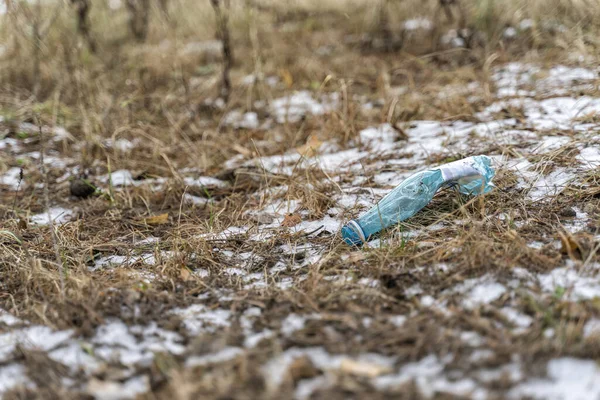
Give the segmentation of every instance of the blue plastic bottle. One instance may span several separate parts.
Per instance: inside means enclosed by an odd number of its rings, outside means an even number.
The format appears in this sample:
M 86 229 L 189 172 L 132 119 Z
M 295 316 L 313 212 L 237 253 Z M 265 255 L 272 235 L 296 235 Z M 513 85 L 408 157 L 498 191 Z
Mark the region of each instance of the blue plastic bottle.
M 416 173 L 408 178 L 389 193 L 376 205 L 356 220 L 352 220 L 342 228 L 342 237 L 349 245 L 361 245 L 382 230 L 410 218 L 429 203 L 440 188 L 445 185 L 456 185 L 461 193 L 469 195 L 475 195 L 489 192 L 493 186 L 491 180 L 495 173 L 492 167 L 490 158 L 486 156 L 474 156 L 456 161 L 428 170 Z

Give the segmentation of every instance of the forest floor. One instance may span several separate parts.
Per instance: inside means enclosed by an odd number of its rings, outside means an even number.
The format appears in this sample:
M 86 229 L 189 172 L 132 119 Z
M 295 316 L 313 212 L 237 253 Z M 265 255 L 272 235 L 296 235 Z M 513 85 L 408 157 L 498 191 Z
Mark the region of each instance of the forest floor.
M 232 72 L 234 90 L 228 104 L 206 95 L 220 78 L 219 43 L 212 40 L 147 44 L 128 61 L 150 65 L 126 79 L 110 82 L 110 66 L 98 68 L 95 83 L 74 77 L 72 92 L 38 103 L 6 86 L 1 90 L 0 129 L 0 391 L 5 398 L 316 399 L 445 398 L 501 399 L 506 398 L 572 399 L 600 397 L 600 113 L 600 69 L 593 60 L 565 49 L 561 52 L 499 52 L 481 64 L 454 34 L 436 55 L 408 56 L 365 50 L 360 38 L 338 29 L 326 29 L 329 14 L 309 19 L 320 26 L 307 29 L 307 20 L 284 20 L 267 51 L 280 51 L 279 64 L 263 60 L 264 75 L 257 80 L 256 65 L 237 65 Z M 369 208 L 410 174 L 478 153 L 491 156 L 496 172 L 493 192 L 471 199 L 446 188 L 422 212 L 359 249 L 348 246 L 340 238 L 340 226 Z M 204 63 L 174 83 L 153 68 L 172 52 L 187 60 L 183 70 L 200 58 Z M 429 35 L 428 19 L 405 21 L 405 42 Z M 84 199 L 72 195 L 73 182 L 97 185 L 96 194 Z M 504 34 L 507 47 L 533 27 L 525 23 Z M 153 84 L 171 87 L 149 93 Z M 236 58 L 253 60 L 245 49 Z

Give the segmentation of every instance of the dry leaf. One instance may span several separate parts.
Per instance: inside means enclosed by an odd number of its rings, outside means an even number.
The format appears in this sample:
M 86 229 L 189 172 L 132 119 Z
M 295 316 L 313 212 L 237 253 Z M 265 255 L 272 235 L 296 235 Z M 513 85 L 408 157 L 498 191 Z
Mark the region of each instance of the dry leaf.
M 305 144 L 297 148 L 296 147 L 296 151 L 303 156 L 307 157 L 311 157 L 316 155 L 317 151 L 323 142 L 315 135 L 311 135 Z
M 295 214 L 289 214 L 285 216 L 283 222 L 282 220 L 281 226 L 288 227 L 292 227 L 298 225 L 301 221 L 301 217 Z
M 366 257 L 364 253 L 360 251 L 358 251 L 350 253 L 347 260 L 352 263 L 363 261 Z
M 188 268 L 184 267 L 181 267 L 180 272 L 180 278 L 184 281 L 186 281 L 190 279 L 191 275 L 191 273 Z
M 252 152 L 248 149 L 247 149 L 242 146 L 238 144 L 233 144 L 232 147 L 232 149 L 245 156 L 251 156 L 252 154 Z
M 293 84 L 293 79 L 292 75 L 289 70 L 285 69 L 280 69 L 279 72 L 279 74 L 282 79 L 288 88 L 290 88 Z
M 343 359 L 340 367 L 341 371 L 350 374 L 354 375 L 367 377 L 371 378 L 392 372 L 390 367 L 368 362 L 360 362 L 349 359 Z
M 566 254 L 573 260 L 582 260 L 582 249 L 579 243 L 575 238 L 575 237 L 568 232 L 563 233 L 559 231 L 560 238 L 562 245 L 561 249 L 561 253 Z
M 312 378 L 318 375 L 319 373 L 318 369 L 314 365 L 309 357 L 305 356 L 301 356 L 294 359 L 290 365 L 288 369 L 288 373 L 291 379 L 295 382 L 304 379 Z
M 168 213 L 164 213 L 159 215 L 148 217 L 144 219 L 144 222 L 149 225 L 159 225 L 168 223 Z

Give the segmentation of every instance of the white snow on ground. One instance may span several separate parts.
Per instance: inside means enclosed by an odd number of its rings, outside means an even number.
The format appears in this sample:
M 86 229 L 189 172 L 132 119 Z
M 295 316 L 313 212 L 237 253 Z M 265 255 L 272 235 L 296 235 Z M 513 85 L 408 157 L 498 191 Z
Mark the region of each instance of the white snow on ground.
M 12 190 L 16 190 L 19 186 L 20 182 L 20 178 L 21 168 L 17 167 L 13 167 L 8 170 L 2 175 L 0 175 L 0 185 L 4 185 L 9 186 Z
M 197 187 L 211 186 L 222 187 L 228 185 L 223 181 L 212 177 L 206 176 L 201 176 L 196 178 L 186 177 L 183 179 L 185 184 L 189 186 L 199 186 Z
M 595 361 L 564 357 L 549 361 L 547 367 L 548 378 L 529 379 L 518 385 L 510 391 L 509 397 L 514 398 L 522 398 L 524 397 L 543 400 L 584 400 L 600 398 L 600 369 L 598 365 Z
M 31 216 L 31 223 L 39 225 L 48 225 L 50 222 L 50 217 L 54 224 L 63 224 L 70 221 L 74 214 L 72 210 L 67 209 L 60 207 L 54 207 L 49 209 L 49 213 L 45 212 Z
M 536 94 L 551 95 L 563 95 L 572 91 L 593 88 L 592 83 L 599 78 L 598 71 L 582 68 L 576 68 L 560 65 L 555 66 L 545 72 L 538 65 L 518 62 L 513 62 L 496 68 L 492 75 L 492 80 L 497 84 L 497 97 L 532 96 Z
M 585 325 L 583 330 L 583 334 L 585 338 L 587 338 L 591 336 L 599 336 L 600 334 L 600 319 L 593 318 L 588 321 Z
M 564 291 L 565 298 L 573 301 L 582 300 L 589 300 L 600 296 L 600 280 L 594 276 L 588 276 L 585 271 L 579 272 L 572 265 L 554 269 L 546 274 L 540 274 L 537 276 L 541 289 L 545 292 L 550 294 L 557 293 L 557 291 Z
M 485 275 L 479 278 L 470 279 L 466 280 L 450 291 L 461 294 L 463 296 L 462 303 L 465 308 L 471 309 L 484 304 L 488 304 L 500 298 L 506 291 L 506 287 L 503 285 L 495 281 L 494 278 L 488 275 Z
M 325 96 L 319 101 L 314 99 L 311 93 L 307 91 L 298 91 L 291 95 L 273 100 L 270 105 L 271 112 L 277 123 L 297 122 L 303 117 L 309 115 L 322 115 L 337 108 L 338 104 L 338 97 L 337 93 Z
M 30 380 L 27 376 L 25 367 L 23 365 L 14 363 L 16 364 L 11 364 L 0 367 L 0 396 L 4 393 L 12 389 L 17 387 L 22 386 L 30 388 L 35 388 L 35 385 Z
M 560 167 L 555 167 L 552 172 L 544 175 L 544 168 L 537 167 L 525 159 L 518 159 L 503 163 L 506 168 L 515 172 L 519 180 L 517 188 L 526 190 L 530 200 L 535 201 L 547 200 L 559 194 L 571 183 L 577 178 L 577 174 L 573 170 Z
M 405 20 L 404 25 L 404 29 L 408 31 L 413 31 L 421 29 L 424 30 L 430 30 L 433 28 L 433 24 L 430 19 L 424 18 L 417 18 L 413 19 Z
M 17 318 L 11 314 L 2 310 L 0 310 L 0 323 L 1 323 L 7 326 L 13 326 L 18 325 L 24 323 L 18 318 Z
M 91 395 L 96 399 L 101 400 L 110 400 L 131 399 L 136 398 L 137 395 L 142 394 L 148 391 L 150 387 L 150 384 L 148 376 L 144 375 L 131 378 L 122 383 L 114 381 L 104 381 L 93 379 L 89 382 L 86 388 L 87 393 Z
M 224 118 L 224 123 L 232 126 L 236 128 L 249 129 L 258 129 L 260 125 L 257 113 L 253 112 L 249 112 L 243 113 L 238 110 L 233 110 L 227 114 Z
M 297 151 L 249 160 L 237 156 L 227 162 L 227 167 L 250 166 L 291 177 L 309 167 L 325 171 L 336 190 L 331 196 L 332 206 L 323 217 L 313 218 L 299 199 L 289 199 L 289 186 L 271 187 L 252 198 L 262 205 L 244 216 L 255 222 L 201 235 L 199 239 L 227 239 L 241 234 L 249 242 L 276 238 L 282 231 L 289 235 L 318 234 L 337 235 L 344 219 L 369 207 L 412 172 L 431 167 L 433 159 L 473 153 L 490 145 L 513 147 L 517 150 L 503 157 L 495 156 L 494 165 L 517 176 L 516 190 L 523 190 L 530 201 L 553 201 L 568 185 L 582 184 L 581 175 L 600 167 L 600 145 L 593 139 L 599 127 L 587 117 L 600 111 L 600 100 L 589 96 L 569 96 L 570 89 L 587 90 L 597 81 L 597 70 L 559 66 L 547 70 L 532 64 L 511 63 L 493 70 L 492 78 L 498 88 L 497 101 L 478 114 L 481 122 L 453 121 L 412 121 L 401 127 L 408 137 L 404 139 L 389 123 L 367 127 L 347 143 L 331 141 L 316 146 L 314 155 L 300 155 Z M 20 384 L 33 385 L 25 378 L 24 367 L 12 358 L 17 345 L 48 352 L 50 358 L 67 365 L 72 373 L 96 374 L 108 365 L 121 367 L 129 373 L 116 381 L 92 380 L 84 390 L 98 398 L 132 397 L 149 389 L 148 376 L 132 376 L 134 367 L 148 368 L 158 352 L 187 356 L 184 333 L 191 337 L 222 332 L 233 325 L 235 312 L 226 307 L 230 292 L 210 288 L 221 295 L 219 309 L 199 304 L 173 310 L 170 315 L 180 317 L 185 332 L 175 332 L 160 328 L 156 323 L 129 326 L 117 319 L 105 321 L 88 341 L 69 332 L 33 325 L 0 311 L 0 324 L 8 330 L 0 335 L 0 359 L 7 364 L 0 368 L 0 393 Z M 443 357 L 432 354 L 414 362 L 375 354 L 335 355 L 320 347 L 283 349 L 262 366 L 269 385 L 278 386 L 286 380 L 290 364 L 299 357 L 306 357 L 325 374 L 299 382 L 294 396 L 301 400 L 333 384 L 340 370 L 364 376 L 378 389 L 397 389 L 412 381 L 423 397 L 434 398 L 441 393 L 478 399 L 489 396 L 481 384 L 498 381 L 513 383 L 512 397 L 579 399 L 580 394 L 600 395 L 598 368 L 591 361 L 566 358 L 549 361 L 547 377 L 524 379 L 521 359 L 493 369 L 480 368 L 469 376 L 452 368 L 453 355 Z M 515 281 L 501 281 L 491 275 L 466 280 L 435 297 L 423 291 L 420 285 L 405 289 L 419 307 L 446 314 L 454 304 L 476 314 L 480 307 L 496 302 L 511 334 L 522 334 L 539 322 L 516 307 L 513 289 L 521 283 L 536 296 L 548 297 L 560 294 L 563 301 L 581 301 L 600 297 L 600 281 L 591 270 L 580 270 L 571 262 L 541 274 L 514 267 Z M 250 267 L 261 261 L 249 250 L 213 249 L 228 262 L 219 272 L 248 289 L 261 289 L 272 283 L 282 290 L 291 290 L 305 278 L 306 266 L 323 264 L 330 248 L 316 244 L 295 245 L 291 242 L 276 247 L 280 259 L 260 273 Z M 282 317 L 279 331 L 269 325 L 253 330 L 253 323 L 260 319 L 260 308 L 248 308 L 240 319 L 244 339 L 239 344 L 204 353 L 191 353 L 184 363 L 189 367 L 206 367 L 243 357 L 262 341 L 280 335 L 290 341 L 323 315 L 291 313 Z M 338 94 L 315 95 L 303 90 L 263 105 L 275 125 L 326 114 L 340 107 Z M 98 259 L 90 270 L 131 267 L 134 263 L 153 265 L 174 254 L 156 248 L 154 253 L 137 253 L 130 255 L 107 255 Z M 483 362 L 495 356 L 482 333 L 473 330 L 453 332 L 473 352 L 467 355 L 472 363 Z M 132 171 L 120 169 L 97 179 L 106 185 L 110 179 L 116 190 L 123 190 L 123 186 L 162 185 L 167 178 L 135 180 Z M 240 129 L 262 129 L 265 123 L 255 111 L 230 110 L 222 122 Z M 325 273 L 324 279 L 335 285 L 357 285 L 364 289 L 379 286 L 380 281 L 365 278 L 358 280 L 347 274 Z M 199 187 L 221 187 L 229 184 L 188 170 L 182 180 L 185 185 Z M 539 157 L 549 158 L 569 145 L 578 163 L 570 165 L 534 161 Z M 577 208 L 576 216 L 562 225 L 571 232 L 581 231 L 592 217 Z M 0 184 L 15 190 L 21 169 L 14 167 L 0 175 Z M 390 316 L 386 321 L 392 329 L 405 330 L 414 314 Z M 68 221 L 75 215 L 71 209 L 51 208 L 52 217 L 58 225 Z M 591 319 L 583 327 L 583 336 L 589 340 L 600 332 L 598 320 Z M 133 150 L 136 143 L 121 138 L 108 144 L 122 153 Z M 281 222 L 289 212 L 302 217 L 298 225 L 282 229 Z M 405 20 L 405 29 L 430 29 L 425 20 Z M 556 239 L 548 238 L 542 242 L 529 242 L 530 250 L 539 250 Z M 22 143 L 3 138 L 0 148 L 17 149 Z M 210 200 L 187 194 L 184 200 L 199 206 Z M 194 270 L 195 277 L 208 277 L 216 272 L 208 267 Z M 34 224 L 48 224 L 46 212 L 30 218 Z M 502 117 L 507 109 L 516 109 L 524 115 L 518 118 Z M 365 317 L 359 321 L 366 327 L 378 323 L 377 318 Z M 370 242 L 369 247 L 387 246 L 386 237 Z M 134 244 L 153 246 L 157 241 L 151 237 Z M 295 277 L 279 277 L 283 271 L 299 272 Z M 445 224 L 434 224 L 426 232 L 443 229 Z M 54 138 L 69 138 L 68 133 L 56 131 Z M 464 93 L 481 89 L 475 81 Z M 548 329 L 548 337 L 558 336 L 558 330 Z M 451 88 L 439 98 L 446 99 L 455 89 Z M 272 202 L 263 202 L 264 198 L 280 197 Z M 414 239 L 416 232 L 410 231 L 405 235 Z M 456 32 L 450 41 L 461 41 Z M 518 29 L 531 29 L 527 23 Z M 517 99 L 512 96 L 538 96 Z M 451 265 L 439 270 L 447 273 Z
M 0 335 L 0 360 L 5 361 L 10 360 L 13 353 L 19 345 L 29 350 L 33 350 L 50 351 L 68 340 L 73 335 L 73 331 L 54 331 L 50 328 L 45 326 L 32 326 L 25 328 L 12 330 Z
M 229 361 L 243 354 L 244 354 L 244 350 L 238 347 L 227 347 L 214 354 L 209 354 L 201 356 L 192 356 L 186 360 L 186 366 L 191 367 L 202 366 Z
M 591 145 L 593 146 L 583 148 L 577 158 L 582 164 L 584 164 L 586 169 L 594 169 L 600 167 L 600 143 L 595 145 Z
M 505 318 L 510 322 L 518 327 L 519 331 L 523 329 L 528 328 L 533 322 L 533 318 L 518 311 L 513 308 L 509 307 L 505 307 L 499 310 Z
M 374 386 L 380 390 L 400 388 L 412 381 L 415 383 L 421 395 L 426 398 L 434 398 L 436 394 L 444 393 L 459 396 L 466 396 L 473 399 L 485 399 L 487 396 L 487 391 L 479 387 L 473 379 L 467 378 L 450 379 L 444 375 L 445 366 L 451 361 L 452 355 L 441 359 L 434 355 L 430 355 L 416 362 L 410 363 L 403 365 L 398 374 L 385 375 L 375 378 L 373 381 Z
M 173 311 L 174 314 L 179 316 L 183 321 L 185 327 L 189 332 L 191 334 L 196 336 L 204 330 L 211 332 L 219 328 L 226 327 L 230 325 L 229 318 L 231 317 L 231 313 L 229 310 L 219 309 L 212 310 L 200 304 L 195 304 L 183 309 L 177 309 Z
M 130 171 L 126 170 L 118 170 L 99 178 L 99 181 L 106 182 L 115 186 L 125 186 L 134 184 L 134 180 L 132 175 Z
M 293 361 L 301 357 L 308 357 L 315 367 L 325 371 L 334 372 L 344 368 L 344 362 L 354 361 L 358 364 L 368 364 L 371 369 L 377 369 L 381 371 L 387 371 L 392 367 L 395 361 L 395 357 L 388 357 L 372 353 L 367 353 L 352 357 L 331 354 L 321 347 L 296 348 L 292 347 L 277 356 L 266 363 L 262 369 L 262 373 L 265 375 L 267 384 L 273 389 L 278 387 L 282 384 Z M 301 397 L 307 398 L 309 394 L 305 388 Z M 326 385 L 326 380 L 319 380 L 320 384 Z M 312 390 L 316 390 L 318 385 L 312 385 Z M 357 373 L 361 372 L 354 369 Z

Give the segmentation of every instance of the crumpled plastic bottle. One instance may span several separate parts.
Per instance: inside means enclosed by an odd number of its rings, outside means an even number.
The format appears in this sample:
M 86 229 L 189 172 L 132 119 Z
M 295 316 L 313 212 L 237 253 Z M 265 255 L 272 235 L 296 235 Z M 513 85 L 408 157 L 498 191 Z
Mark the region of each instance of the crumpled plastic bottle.
M 342 236 L 346 243 L 358 246 L 371 239 L 382 230 L 410 218 L 429 203 L 433 198 L 436 192 L 443 186 L 456 186 L 461 193 L 468 195 L 475 195 L 489 192 L 493 187 L 491 181 L 495 173 L 489 157 L 481 155 L 468 157 L 464 159 L 445 164 L 435 168 L 419 172 L 409 177 L 389 193 L 376 205 L 357 219 L 349 221 L 342 229 Z

